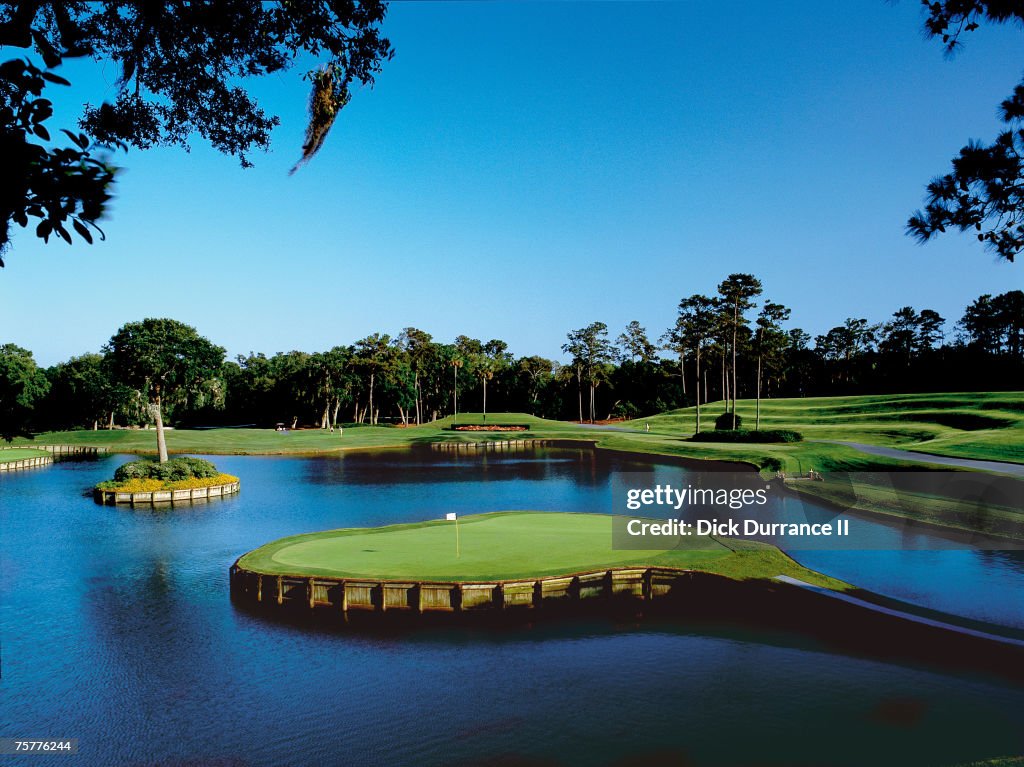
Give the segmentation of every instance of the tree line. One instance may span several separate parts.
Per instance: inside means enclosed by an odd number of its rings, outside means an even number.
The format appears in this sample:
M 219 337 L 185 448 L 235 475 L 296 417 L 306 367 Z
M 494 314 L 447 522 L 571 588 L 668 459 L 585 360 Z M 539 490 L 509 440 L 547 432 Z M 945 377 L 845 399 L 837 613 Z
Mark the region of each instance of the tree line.
M 566 361 L 512 354 L 502 339 L 483 341 L 462 334 L 450 342 L 437 341 L 425 330 L 409 327 L 394 336 L 379 333 L 320 352 L 249 353 L 227 361 L 225 350 L 174 319 L 126 323 L 99 352 L 85 354 L 43 369 L 29 351 L 10 343 L 0 347 L 0 432 L 4 438 L 35 431 L 158 424 L 165 419 L 182 426 L 246 425 L 289 428 L 312 426 L 330 430 L 342 425 L 423 424 L 461 412 L 525 412 L 548 418 L 585 421 L 637 416 L 697 405 L 718 401 L 756 400 L 754 428 L 758 427 L 761 398 L 936 391 L 1018 390 L 1024 383 L 1024 291 L 978 296 L 953 324 L 930 308 L 901 307 L 882 322 L 853 317 L 815 337 L 790 323 L 791 309 L 764 296 L 761 281 L 749 274 L 731 274 L 710 294 L 695 294 L 681 299 L 674 324 L 655 338 L 635 320 L 614 337 L 605 323 L 596 322 L 568 332 L 562 348 Z

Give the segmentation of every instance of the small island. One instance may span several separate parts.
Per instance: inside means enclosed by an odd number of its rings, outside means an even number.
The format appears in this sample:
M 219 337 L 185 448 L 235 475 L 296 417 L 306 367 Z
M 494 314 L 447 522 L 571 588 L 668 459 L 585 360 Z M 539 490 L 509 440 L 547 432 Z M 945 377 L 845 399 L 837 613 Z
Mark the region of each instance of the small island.
M 187 457 L 180 457 L 161 462 L 144 459 L 124 464 L 115 471 L 113 479 L 99 483 L 94 489 L 94 499 L 102 504 L 145 504 L 172 503 L 219 497 L 237 493 L 240 485 L 239 478 L 219 471 L 211 462 L 202 459 Z
M 671 550 L 613 550 L 610 516 L 601 514 L 526 511 L 509 511 L 375 528 L 340 529 L 285 537 L 243 555 L 229 568 L 231 598 L 239 607 L 299 617 L 366 624 L 397 621 L 533 623 L 545 617 L 601 614 L 633 621 L 645 616 L 682 618 L 693 625 L 743 630 L 759 627 L 839 649 L 891 660 L 928 660 L 944 666 L 1020 679 L 1024 638 L 1017 632 L 893 600 L 805 568 L 773 545 L 720 536 L 688 537 Z
M 697 535 L 671 550 L 613 550 L 610 516 L 600 514 L 512 511 L 467 516 L 456 521 L 440 520 L 364 529 L 341 529 L 293 536 L 274 541 L 242 556 L 231 569 L 232 594 L 242 603 L 302 606 L 311 609 L 322 606 L 346 613 L 350 610 L 432 612 L 459 612 L 547 607 L 556 603 L 570 604 L 597 597 L 616 597 L 616 602 L 651 601 L 683 590 L 681 579 L 691 582 L 696 575 L 707 575 L 720 582 L 759 581 L 766 584 L 782 574 L 828 590 L 845 591 L 849 585 L 804 568 L 772 545 Z

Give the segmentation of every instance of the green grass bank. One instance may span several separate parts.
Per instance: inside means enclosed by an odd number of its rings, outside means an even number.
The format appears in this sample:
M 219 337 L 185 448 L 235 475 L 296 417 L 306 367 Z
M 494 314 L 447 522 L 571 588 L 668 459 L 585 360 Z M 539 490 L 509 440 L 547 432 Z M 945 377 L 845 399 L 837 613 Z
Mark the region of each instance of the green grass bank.
M 48 456 L 51 454 L 44 450 L 21 448 L 0 450 L 0 463 L 3 463 L 39 457 Z
M 761 467 L 777 460 L 786 472 L 819 471 L 858 471 L 913 466 L 905 461 L 865 455 L 849 447 L 814 440 L 851 441 L 959 457 L 1024 463 L 1024 392 L 906 395 L 762 400 L 762 428 L 791 429 L 802 433 L 806 441 L 792 444 L 732 444 L 688 442 L 696 424 L 693 407 L 625 422 L 612 429 L 602 429 L 515 413 L 491 413 L 488 421 L 529 426 L 529 433 L 515 433 L 514 437 L 591 440 L 601 448 L 710 460 L 739 461 Z M 396 447 L 440 441 L 474 442 L 513 436 L 484 432 L 454 432 L 446 428 L 453 422 L 450 417 L 431 424 L 406 428 L 359 426 L 332 433 L 320 430 L 276 431 L 269 429 L 170 430 L 167 434 L 169 450 L 179 453 L 222 454 L 303 454 L 383 447 Z M 155 433 L 151 430 L 82 431 L 44 433 L 37 436 L 37 442 L 104 447 L 113 451 L 145 453 L 155 452 Z M 720 401 L 702 407 L 702 418 L 709 427 L 726 406 Z M 753 427 L 755 402 L 741 399 L 737 407 L 747 426 Z M 459 414 L 458 423 L 483 423 L 481 413 Z M 19 439 L 16 445 L 30 447 L 29 440 Z
M 997 392 L 993 393 L 952 393 L 761 400 L 761 429 L 791 429 L 801 432 L 806 439 L 850 441 L 956 457 L 1024 463 L 1024 392 Z M 627 426 L 641 431 L 648 422 L 652 432 L 681 435 L 693 434 L 696 422 L 695 408 L 686 408 L 632 421 Z M 702 429 L 713 428 L 714 419 L 726 411 L 725 403 L 720 401 L 701 406 Z M 754 428 L 756 407 L 755 400 L 738 400 L 737 412 L 743 419 L 745 428 Z

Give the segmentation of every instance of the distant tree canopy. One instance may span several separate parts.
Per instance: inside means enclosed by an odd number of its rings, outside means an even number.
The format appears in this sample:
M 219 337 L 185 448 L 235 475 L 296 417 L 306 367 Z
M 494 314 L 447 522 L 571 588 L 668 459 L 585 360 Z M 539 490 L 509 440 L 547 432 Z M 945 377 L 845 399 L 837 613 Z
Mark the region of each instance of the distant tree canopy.
M 1012 262 L 1024 247 L 1024 78 L 1000 107 L 1000 115 L 1007 128 L 990 144 L 973 141 L 964 146 L 952 163 L 953 171 L 933 180 L 927 187 L 925 207 L 911 215 L 907 225 L 907 232 L 923 243 L 950 228 L 974 233 L 979 241 L 1000 257 Z M 924 27 L 927 35 L 941 40 L 950 55 L 963 45 L 962 37 L 985 23 L 1024 23 L 1024 4 L 1016 0 L 921 0 L 928 12 Z
M 955 322 L 948 322 L 933 309 L 901 306 L 884 322 L 852 317 L 813 338 L 801 328 L 788 326 L 792 309 L 750 294 L 737 312 L 735 287 L 749 293 L 756 281 L 750 274 L 726 279 L 730 297 L 696 294 L 680 300 L 674 325 L 662 336 L 668 356 L 629 354 L 630 343 L 617 353 L 604 322 L 594 322 L 566 334 L 565 365 L 536 355 L 514 357 L 502 339 L 483 341 L 463 334 L 452 343 L 437 342 L 425 331 L 407 326 L 395 337 L 379 332 L 323 352 L 290 351 L 269 355 L 254 353 L 224 362 L 224 351 L 185 324 L 167 319 L 132 322 L 119 329 L 101 354 L 86 354 L 41 370 L 27 350 L 12 344 L 0 346 L 0 434 L 9 437 L 41 430 L 157 425 L 159 450 L 162 419 L 180 426 L 236 425 L 334 428 L 340 423 L 372 426 L 425 424 L 462 410 L 524 412 L 555 419 L 590 420 L 647 415 L 695 405 L 698 425 L 707 425 L 701 406 L 716 400 L 731 405 L 726 418 L 731 429 L 733 400 L 790 397 L 952 391 L 1019 390 L 1024 377 L 1024 291 L 978 296 Z M 647 338 L 640 323 L 629 322 L 620 338 Z M 760 428 L 757 409 L 746 427 Z
M 5 167 L 0 189 L 0 256 L 9 244 L 11 222 L 24 227 L 37 218 L 36 234 L 47 242 L 52 233 L 71 243 L 71 228 L 88 243 L 109 198 L 114 172 L 106 155 L 93 156 L 91 146 L 147 149 L 154 146 L 188 146 L 189 137 L 196 133 L 221 152 L 234 156 L 246 167 L 253 149 L 266 149 L 279 118 L 267 114 L 239 83 L 243 79 L 289 69 L 303 53 L 316 58 L 321 64 L 305 75 L 312 84 L 309 119 L 300 164 L 318 152 L 339 111 L 349 102 L 354 84 L 370 84 L 393 49 L 379 31 L 388 6 L 383 0 L 305 0 L 301 2 L 252 2 L 221 0 L 201 2 L 149 1 L 24 0 L 0 5 L 0 46 L 32 50 L 42 58 L 46 71 L 23 57 L 0 63 L 0 149 Z M 99 104 L 86 104 L 79 125 L 60 128 L 71 144 L 58 147 L 50 139 L 62 137 L 44 125 L 54 112 L 44 92 L 48 86 L 71 84 L 50 71 L 68 57 L 116 62 L 122 68 L 113 100 Z

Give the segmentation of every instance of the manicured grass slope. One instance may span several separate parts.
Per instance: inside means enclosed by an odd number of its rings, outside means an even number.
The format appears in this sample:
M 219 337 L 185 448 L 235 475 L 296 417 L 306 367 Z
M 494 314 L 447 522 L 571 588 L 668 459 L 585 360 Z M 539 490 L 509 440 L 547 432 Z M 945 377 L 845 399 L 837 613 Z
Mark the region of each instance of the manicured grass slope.
M 710 460 L 737 461 L 763 467 L 776 459 L 786 471 L 861 471 L 913 466 L 907 462 L 866 455 L 847 446 L 810 441 L 792 444 L 733 444 L 688 442 L 694 427 L 694 409 L 690 408 L 627 422 L 613 429 L 598 429 L 516 413 L 491 413 L 487 422 L 529 425 L 529 432 L 509 434 L 444 430 L 453 421 L 449 417 L 432 424 L 407 428 L 361 426 L 345 428 L 344 433 L 306 430 L 283 433 L 268 429 L 169 430 L 168 448 L 175 453 L 222 454 L 245 453 L 297 454 L 380 447 L 396 447 L 440 441 L 478 442 L 487 440 L 533 438 L 591 440 L 603 448 Z M 839 440 L 884 445 L 959 457 L 1024 462 L 1024 393 L 897 395 L 881 397 L 810 398 L 762 401 L 762 427 L 800 430 L 806 440 Z M 148 430 L 54 432 L 40 435 L 37 442 L 99 446 L 116 451 L 154 453 L 155 432 Z M 709 429 L 726 407 L 719 401 L 701 408 Z M 740 400 L 738 413 L 753 427 L 754 401 Z M 482 423 L 481 413 L 461 413 L 458 423 Z M 651 424 L 650 434 L 644 431 L 645 422 Z
M 367 448 L 399 447 L 434 442 L 477 442 L 507 439 L 562 439 L 595 441 L 599 447 L 632 452 L 721 461 L 734 461 L 760 466 L 767 457 L 777 458 L 788 471 L 804 471 L 812 467 L 822 471 L 837 469 L 860 470 L 907 464 L 864 454 L 844 446 L 814 443 L 800 443 L 792 445 L 746 445 L 694 443 L 685 440 L 688 435 L 668 424 L 649 433 L 628 427 L 611 430 L 590 428 L 571 423 L 547 420 L 524 414 L 497 413 L 488 416 L 489 422 L 522 423 L 530 427 L 529 431 L 506 434 L 482 432 L 455 432 L 444 429 L 452 420 L 446 417 L 433 424 L 407 428 L 375 427 L 349 427 L 342 434 L 313 429 L 282 433 L 269 429 L 172 430 L 167 432 L 169 450 L 173 453 L 208 454 L 305 454 Z M 36 439 L 37 443 L 99 446 L 122 452 L 154 453 L 156 438 L 153 430 L 83 431 L 41 433 Z M 481 423 L 481 414 L 459 414 L 458 423 Z
M 463 517 L 458 522 L 460 553 L 456 557 L 456 527 L 453 521 L 435 521 L 367 529 L 345 529 L 288 537 L 266 545 L 243 556 L 241 567 L 266 574 L 306 574 L 342 577 L 452 581 L 528 578 L 631 565 L 658 565 L 703 570 L 738 579 L 769 578 L 785 573 L 829 588 L 848 588 L 845 584 L 805 569 L 772 546 L 745 541 L 719 540 L 709 537 L 688 539 L 685 547 L 666 551 L 619 551 L 611 548 L 611 517 L 604 515 L 545 512 L 503 512 Z
M 891 446 L 937 454 L 980 459 L 1024 462 L 1024 392 L 997 392 L 993 393 L 955 393 L 761 400 L 761 429 L 793 429 L 801 432 L 806 439 L 839 440 Z M 652 431 L 692 435 L 695 425 L 695 412 L 692 407 L 633 421 L 628 426 L 638 430 L 650 423 Z M 712 402 L 702 408 L 702 429 L 713 428 L 714 418 L 726 411 L 724 402 Z M 754 428 L 755 400 L 739 400 L 737 410 L 746 427 Z

